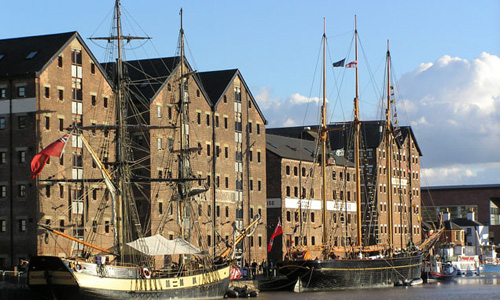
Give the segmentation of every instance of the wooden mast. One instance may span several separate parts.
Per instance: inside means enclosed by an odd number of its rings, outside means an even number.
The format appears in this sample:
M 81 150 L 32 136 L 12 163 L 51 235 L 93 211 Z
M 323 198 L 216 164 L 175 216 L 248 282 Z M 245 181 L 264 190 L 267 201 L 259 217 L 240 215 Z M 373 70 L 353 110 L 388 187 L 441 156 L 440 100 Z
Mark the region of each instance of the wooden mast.
M 321 122 L 322 120 L 321 129 L 322 155 L 321 159 L 322 175 L 322 230 L 323 235 L 322 238 L 322 244 L 327 245 L 327 214 L 326 187 L 326 140 L 327 136 L 326 115 L 326 21 L 324 18 L 323 50 L 323 100 L 321 112 Z
M 355 16 L 355 60 L 356 64 L 355 69 L 355 86 L 356 92 L 354 100 L 354 125 L 355 129 L 354 138 L 354 148 L 355 170 L 356 196 L 357 225 L 357 245 L 362 247 L 362 230 L 361 201 L 361 189 L 360 166 L 360 131 L 359 108 L 359 91 L 358 68 L 358 57 L 357 40 L 358 38 L 356 14 Z
M 389 41 L 387 41 L 387 92 L 386 126 L 385 137 L 385 142 L 387 174 L 388 198 L 388 224 L 389 230 L 388 234 L 389 244 L 389 254 L 392 258 L 393 250 L 394 231 L 393 216 L 393 205 L 392 192 L 393 194 L 392 185 L 392 143 L 391 135 L 392 130 L 391 119 L 391 93 L 390 70 L 390 60 L 391 62 L 389 47 Z

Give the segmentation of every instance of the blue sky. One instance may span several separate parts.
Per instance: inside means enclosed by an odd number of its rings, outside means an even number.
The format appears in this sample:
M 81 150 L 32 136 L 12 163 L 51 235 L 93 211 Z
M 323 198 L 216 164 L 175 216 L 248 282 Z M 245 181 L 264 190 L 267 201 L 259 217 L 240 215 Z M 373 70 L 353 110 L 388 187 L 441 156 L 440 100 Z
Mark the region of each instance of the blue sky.
M 328 39 L 329 63 L 354 53 L 350 49 L 355 14 L 361 42 L 360 57 L 360 70 L 361 112 L 362 120 L 377 118 L 387 39 L 389 39 L 396 78 L 401 81 L 401 109 L 408 109 L 403 114 L 408 117 L 401 123 L 413 126 L 423 152 L 422 167 L 429 178 L 422 185 L 467 184 L 500 183 L 499 131 L 487 129 L 492 126 L 500 127 L 500 90 L 492 80 L 500 71 L 498 61 L 500 53 L 500 1 L 219 1 L 195 1 L 123 0 L 125 33 L 151 36 L 154 40 L 127 53 L 128 59 L 132 59 L 175 55 L 179 26 L 179 9 L 184 8 L 184 26 L 190 53 L 188 58 L 195 69 L 202 71 L 239 68 L 272 127 L 316 122 L 315 116 L 304 118 L 303 113 L 318 97 L 318 59 L 324 17 Z M 52 0 L 38 1 L 17 0 L 4 2 L 0 22 L 0 38 L 7 38 L 78 30 L 83 38 L 105 35 L 110 31 L 113 0 L 60 1 Z M 353 74 L 350 70 L 329 70 L 329 113 L 331 121 L 344 121 L 350 118 L 354 90 L 352 86 Z M 107 58 L 101 47 L 90 41 L 86 41 L 99 60 Z M 483 145 L 479 156 L 470 145 Z M 474 121 L 480 122 L 478 130 L 469 130 Z M 477 97 L 477 103 L 467 100 Z

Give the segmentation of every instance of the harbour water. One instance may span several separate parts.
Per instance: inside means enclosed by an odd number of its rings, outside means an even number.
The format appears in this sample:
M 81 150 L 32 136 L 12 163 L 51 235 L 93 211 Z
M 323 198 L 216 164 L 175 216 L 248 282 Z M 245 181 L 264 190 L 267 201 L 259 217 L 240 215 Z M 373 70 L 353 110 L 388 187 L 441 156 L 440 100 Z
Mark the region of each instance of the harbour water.
M 496 300 L 500 299 L 500 275 L 489 276 L 469 277 L 458 277 L 455 281 L 447 283 L 439 282 L 432 282 L 416 286 L 372 289 L 350 290 L 346 290 L 327 292 L 296 293 L 292 292 L 268 292 L 260 293 L 257 299 L 260 300 L 324 300 L 328 299 L 343 300 L 388 300 L 393 299 L 416 300 L 432 300 L 436 299 L 443 300 Z M 0 300 L 7 300 L 13 299 L 17 300 L 40 299 L 24 289 L 20 289 L 14 285 L 4 282 L 0 282 Z
M 495 276 L 461 277 L 452 282 L 432 282 L 416 286 L 372 289 L 350 290 L 346 290 L 327 292 L 297 293 L 289 292 L 283 292 L 261 293 L 258 298 L 260 300 L 297 300 L 301 299 L 314 300 L 324 300 L 328 299 L 343 300 L 386 300 L 393 299 L 416 300 L 431 300 L 435 299 L 444 300 L 496 300 L 500 299 L 500 275 Z

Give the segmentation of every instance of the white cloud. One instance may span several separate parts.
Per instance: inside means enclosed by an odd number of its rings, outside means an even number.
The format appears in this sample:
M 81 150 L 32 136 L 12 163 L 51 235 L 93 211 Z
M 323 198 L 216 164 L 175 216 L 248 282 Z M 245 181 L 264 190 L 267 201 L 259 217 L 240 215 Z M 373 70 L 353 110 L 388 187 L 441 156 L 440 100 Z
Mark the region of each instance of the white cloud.
M 459 164 L 435 168 L 425 168 L 421 169 L 421 186 L 457 185 L 480 184 L 496 183 L 500 182 L 500 163 L 490 163 L 488 164 L 475 164 L 463 165 Z
M 316 97 L 311 98 L 301 95 L 298 93 L 293 94 L 282 101 L 280 98 L 272 98 L 272 90 L 269 88 L 261 88 L 258 89 L 255 97 L 268 122 L 268 127 L 297 126 L 303 125 L 318 124 L 318 103 L 320 99 Z
M 466 183 L 494 170 L 487 170 L 491 164 L 500 163 L 500 57 L 486 53 L 482 53 L 476 58 L 470 61 L 457 57 L 443 56 L 434 63 L 422 64 L 413 71 L 403 75 L 399 81 L 399 85 L 404 94 L 405 98 L 403 103 L 409 116 L 409 122 L 416 134 L 417 140 L 424 155 L 422 159 L 423 166 L 434 171 L 430 173 L 434 181 L 443 183 L 443 178 L 455 183 L 459 179 Z M 481 178 L 488 182 L 492 182 L 493 178 Z M 481 168 L 476 167 L 481 164 Z

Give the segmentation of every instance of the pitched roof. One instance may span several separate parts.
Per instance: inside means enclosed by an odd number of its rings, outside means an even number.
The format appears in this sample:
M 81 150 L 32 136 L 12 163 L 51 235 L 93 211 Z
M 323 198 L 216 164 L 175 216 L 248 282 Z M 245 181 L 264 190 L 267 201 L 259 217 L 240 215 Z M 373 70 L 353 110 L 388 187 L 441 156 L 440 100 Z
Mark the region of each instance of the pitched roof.
M 343 149 L 353 142 L 352 136 L 353 132 L 353 122 L 342 122 L 340 123 L 333 123 L 326 125 L 330 130 L 328 133 L 328 141 L 329 139 L 331 149 Z M 361 138 L 361 143 L 364 148 L 375 148 L 379 147 L 384 138 L 381 130 L 385 125 L 385 121 L 362 121 L 360 126 Z M 266 128 L 266 133 L 309 140 L 313 140 L 318 136 L 319 125 L 314 125 L 312 126 L 303 126 L 274 128 Z M 422 154 L 410 126 L 402 126 L 398 128 L 401 132 L 402 141 L 411 135 L 421 156 Z
M 27 75 L 36 76 L 46 65 L 74 35 L 79 36 L 76 31 L 63 33 L 6 39 L 0 40 L 0 69 L 0 77 L 18 76 Z
M 468 218 L 456 218 L 458 219 L 453 219 L 452 222 L 462 227 L 468 226 L 469 227 L 475 227 L 482 226 L 484 225 L 476 221 L 467 219 Z
M 313 162 L 315 155 L 318 155 L 319 151 L 315 151 L 318 146 L 317 146 L 315 141 L 304 140 L 302 139 L 293 138 L 270 134 L 266 134 L 266 150 L 271 152 L 282 158 L 306 161 Z M 342 157 L 337 156 L 330 152 L 330 157 L 333 157 L 336 165 L 342 165 L 353 166 L 352 162 L 349 161 Z
M 204 72 L 199 72 L 196 76 L 198 77 L 212 104 L 217 103 L 220 98 L 222 97 L 228 86 L 231 82 L 238 72 L 238 69 L 232 69 L 228 70 L 224 70 Z
M 179 56 L 151 59 L 146 59 L 129 61 L 125 61 L 124 64 L 126 67 L 127 77 L 129 77 L 131 81 L 130 87 L 135 95 L 145 99 L 152 101 L 157 92 L 158 92 L 177 67 L 179 62 Z M 116 62 L 110 62 L 108 63 L 103 63 L 102 65 L 108 75 L 112 78 L 116 78 Z

